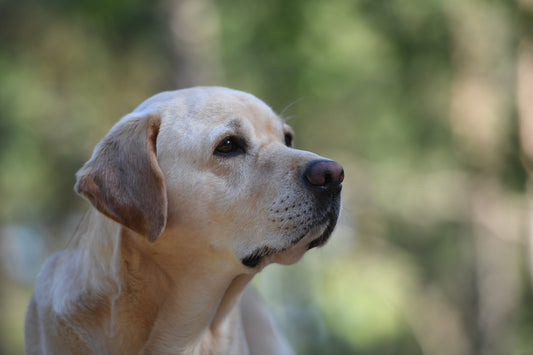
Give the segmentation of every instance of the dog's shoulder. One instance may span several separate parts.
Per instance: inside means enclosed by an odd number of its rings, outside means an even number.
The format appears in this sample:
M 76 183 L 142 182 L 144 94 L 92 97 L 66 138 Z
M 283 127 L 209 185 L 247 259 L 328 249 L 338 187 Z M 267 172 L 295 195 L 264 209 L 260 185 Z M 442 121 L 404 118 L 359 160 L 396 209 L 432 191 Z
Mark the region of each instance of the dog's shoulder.
M 26 316 L 25 329 L 27 335 L 26 354 L 36 354 L 41 353 L 44 346 L 51 353 L 63 353 L 69 349 L 77 349 L 80 354 L 89 353 L 89 350 L 77 332 L 72 320 L 76 318 L 78 314 L 77 300 L 81 294 L 74 295 L 71 288 L 74 281 L 63 275 L 66 268 L 65 262 L 66 254 L 63 250 L 55 253 L 48 258 L 36 278 L 34 293 L 30 301 Z
M 81 269 L 78 262 L 83 256 L 71 251 L 65 250 L 61 250 L 49 257 L 36 277 L 34 296 L 38 310 L 47 310 L 53 313 L 57 317 L 65 320 L 81 313 L 94 312 L 106 302 L 106 297 L 95 287 L 87 275 L 85 270 Z
M 56 288 L 57 281 L 56 278 L 57 270 L 61 262 L 64 250 L 60 250 L 51 255 L 44 263 L 36 278 L 33 300 L 37 303 L 37 306 L 41 307 L 46 305 L 51 306 L 53 299 L 53 292 Z

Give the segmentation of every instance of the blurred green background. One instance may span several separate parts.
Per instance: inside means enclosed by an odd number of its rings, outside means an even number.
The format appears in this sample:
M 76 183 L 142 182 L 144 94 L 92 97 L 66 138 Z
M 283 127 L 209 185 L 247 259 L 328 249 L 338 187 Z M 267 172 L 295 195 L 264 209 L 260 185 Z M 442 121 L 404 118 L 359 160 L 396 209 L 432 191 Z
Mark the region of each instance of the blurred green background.
M 88 204 L 73 193 L 74 174 L 89 157 L 95 144 L 119 118 L 156 92 L 195 85 L 216 84 L 252 92 L 287 117 L 297 133 L 296 146 L 341 161 L 346 171 L 343 212 L 337 229 L 327 247 L 311 251 L 299 264 L 289 267 L 269 266 L 254 281 L 277 316 L 285 334 L 299 354 L 424 354 L 428 355 L 533 354 L 533 322 L 532 261 L 533 191 L 529 174 L 533 165 L 533 4 L 531 0 L 266 0 L 77 0 L 0 0 L 0 331 L 0 354 L 23 354 L 22 324 L 34 277 L 45 258 L 65 244 Z

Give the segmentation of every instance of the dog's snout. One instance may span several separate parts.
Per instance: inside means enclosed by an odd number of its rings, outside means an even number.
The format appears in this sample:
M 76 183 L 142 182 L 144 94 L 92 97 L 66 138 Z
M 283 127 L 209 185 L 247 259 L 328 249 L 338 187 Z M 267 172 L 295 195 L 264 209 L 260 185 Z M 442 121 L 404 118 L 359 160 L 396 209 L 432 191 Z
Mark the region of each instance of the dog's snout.
M 334 191 L 340 191 L 342 186 L 341 184 L 344 178 L 344 171 L 342 166 L 337 162 L 330 160 L 317 160 L 308 164 L 304 171 L 304 179 L 308 185 L 312 187 Z

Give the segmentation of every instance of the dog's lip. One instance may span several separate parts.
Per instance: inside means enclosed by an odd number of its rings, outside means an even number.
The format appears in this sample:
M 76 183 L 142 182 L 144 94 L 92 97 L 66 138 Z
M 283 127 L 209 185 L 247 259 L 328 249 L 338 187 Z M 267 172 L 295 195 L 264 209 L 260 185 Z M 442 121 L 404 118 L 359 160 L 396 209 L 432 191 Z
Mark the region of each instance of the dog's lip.
M 305 243 L 303 246 L 303 251 L 305 251 L 315 247 L 323 245 L 328 239 L 336 223 L 336 219 L 331 217 L 334 214 L 328 213 L 322 220 L 307 231 L 296 238 L 289 242 L 287 246 L 280 248 L 273 248 L 266 246 L 259 248 L 241 260 L 242 264 L 250 268 L 254 268 L 264 263 L 265 258 L 281 254 L 295 248 L 298 249 L 301 243 Z M 313 238 L 311 241 L 306 241 L 305 239 Z M 314 239 L 315 234 L 319 234 L 320 235 Z
M 327 209 L 322 214 L 322 216 L 317 216 L 316 221 L 310 228 L 289 243 L 287 247 L 286 247 L 279 251 L 287 250 L 305 239 L 314 238 L 309 243 L 308 249 L 321 246 L 325 244 L 331 235 L 336 225 L 339 213 L 340 205 L 340 199 L 334 199 L 331 204 L 329 204 Z M 320 235 L 315 238 L 312 237 L 318 234 Z
M 323 222 L 321 224 L 322 226 L 325 222 L 326 225 L 323 231 L 318 238 L 313 239 L 308 246 L 308 250 L 317 247 L 323 246 L 329 239 L 336 225 L 337 221 L 337 214 L 331 211 L 329 211 L 326 215 Z
M 317 223 L 313 223 L 313 227 L 308 230 L 290 244 L 293 245 L 297 243 L 303 239 L 311 237 L 319 233 L 318 237 L 312 239 L 308 246 L 308 250 L 317 247 L 324 245 L 327 241 L 331 235 L 336 225 L 338 219 L 340 208 L 340 200 L 336 196 L 328 206 L 328 207 L 323 213 L 321 217 L 320 216 Z
M 335 197 L 332 202 L 322 214 L 322 216 L 317 216 L 317 222 L 313 223 L 311 227 L 303 233 L 289 242 L 285 247 L 279 248 L 272 248 L 267 246 L 263 246 L 241 260 L 244 265 L 249 267 L 254 268 L 263 263 L 264 258 L 285 252 L 290 249 L 295 248 L 301 243 L 307 243 L 306 250 L 322 246 L 328 241 L 336 225 L 339 213 L 340 205 L 340 200 Z

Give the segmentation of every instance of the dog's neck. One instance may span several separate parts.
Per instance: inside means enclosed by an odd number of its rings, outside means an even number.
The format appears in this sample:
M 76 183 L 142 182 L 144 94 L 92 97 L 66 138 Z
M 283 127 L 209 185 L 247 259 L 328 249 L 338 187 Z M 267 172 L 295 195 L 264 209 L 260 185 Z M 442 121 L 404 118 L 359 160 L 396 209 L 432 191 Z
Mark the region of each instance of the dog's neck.
M 184 228 L 169 228 L 147 251 L 171 280 L 171 288 L 167 298 L 161 308 L 148 342 L 145 348 L 150 353 L 166 353 L 186 350 L 192 343 L 202 353 L 209 353 L 208 348 L 215 346 L 219 348 L 227 344 L 215 344 L 215 339 L 225 338 L 223 334 L 232 323 L 241 321 L 235 306 L 243 290 L 254 275 L 240 272 L 242 267 L 223 251 L 211 247 L 186 227 Z M 166 344 L 160 339 L 169 339 Z M 157 343 L 158 348 L 151 348 Z
M 159 315 L 155 322 L 149 338 L 144 348 L 145 353 L 185 353 L 197 351 L 199 353 L 211 353 L 213 349 L 224 349 L 242 345 L 229 343 L 233 335 L 229 331 L 240 323 L 240 315 L 235 305 L 239 297 L 251 277 L 242 275 L 230 280 L 224 280 L 207 286 L 195 280 L 185 289 L 178 287 L 172 290 L 159 311 Z
M 78 249 L 91 250 L 92 254 L 82 261 L 86 265 L 79 265 L 80 270 L 89 267 L 94 269 L 96 264 L 101 275 L 92 275 L 91 279 L 107 280 L 111 310 L 128 316 L 122 317 L 110 314 L 110 319 L 124 319 L 124 324 L 114 324 L 114 331 L 119 337 L 123 327 L 128 328 L 127 337 L 145 338 L 143 353 L 184 353 L 195 352 L 206 353 L 213 347 L 239 346 L 239 344 L 219 344 L 220 339 L 230 342 L 223 332 L 236 322 L 240 322 L 240 316 L 235 306 L 243 290 L 252 278 L 254 273 L 244 273 L 241 265 L 223 252 L 207 245 L 196 236 L 184 233 L 180 228 L 170 228 L 154 243 L 111 221 L 93 209 L 87 217 L 92 225 L 99 224 L 99 234 L 86 235 L 82 228 L 69 247 L 70 251 Z M 141 316 L 140 322 L 147 325 L 139 334 L 132 335 L 127 323 L 134 319 L 138 323 Z M 116 280 L 120 285 L 112 285 Z

